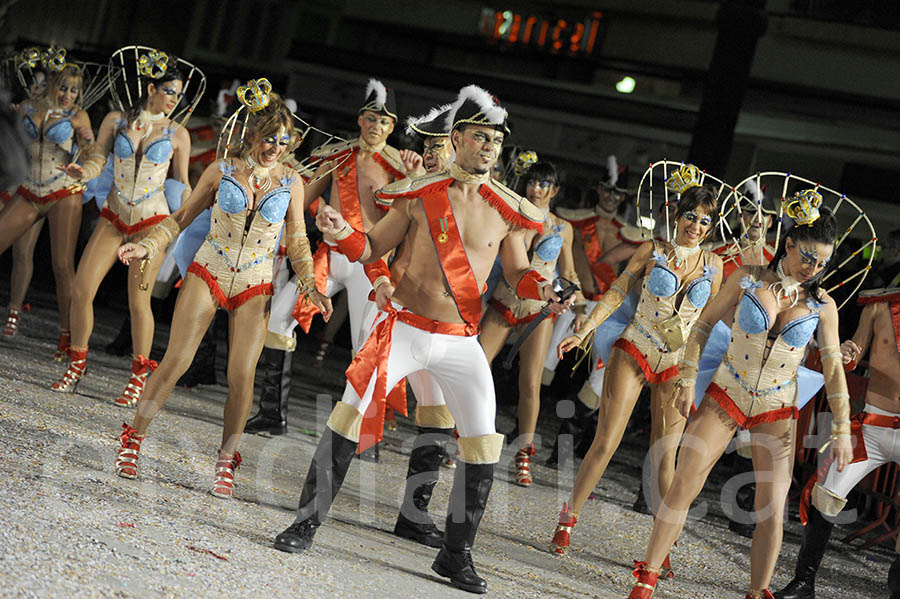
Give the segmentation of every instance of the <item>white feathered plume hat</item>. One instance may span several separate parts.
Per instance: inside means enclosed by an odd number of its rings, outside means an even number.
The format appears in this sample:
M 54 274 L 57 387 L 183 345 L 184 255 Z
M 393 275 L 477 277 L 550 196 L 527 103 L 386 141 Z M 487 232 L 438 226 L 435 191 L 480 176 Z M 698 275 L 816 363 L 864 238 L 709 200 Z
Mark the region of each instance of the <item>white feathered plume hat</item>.
M 396 121 L 398 118 L 396 112 L 396 104 L 393 90 L 388 88 L 380 81 L 374 78 L 370 78 L 367 85 L 364 104 L 359 111 L 361 113 L 366 110 L 386 115 L 392 118 Z
M 426 115 L 408 117 L 406 123 L 407 125 L 406 132 L 411 135 L 415 134 L 424 138 L 448 136 L 449 132 L 446 123 L 447 116 L 452 107 L 452 104 L 445 104 L 432 108 Z
M 508 135 L 510 130 L 507 124 L 507 111 L 500 105 L 498 100 L 487 91 L 475 85 L 470 85 L 461 89 L 458 97 L 451 107 L 445 121 L 446 129 L 450 131 L 463 124 L 472 124 L 492 127 Z

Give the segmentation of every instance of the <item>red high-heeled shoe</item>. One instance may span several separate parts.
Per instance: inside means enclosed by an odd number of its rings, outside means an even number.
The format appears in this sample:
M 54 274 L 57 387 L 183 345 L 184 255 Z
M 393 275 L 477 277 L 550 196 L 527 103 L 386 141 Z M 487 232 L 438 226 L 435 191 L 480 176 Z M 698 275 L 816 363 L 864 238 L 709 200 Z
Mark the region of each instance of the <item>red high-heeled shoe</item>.
M 242 460 L 239 452 L 235 452 L 234 456 L 229 456 L 220 450 L 218 454 L 218 458 L 215 466 L 216 474 L 210 492 L 213 495 L 220 498 L 229 498 L 233 496 L 234 492 L 234 471 L 239 468 Z
M 2 332 L 2 336 L 9 338 L 15 337 L 17 333 L 18 323 L 20 316 L 21 310 L 10 307 L 8 311 L 7 319 Z
M 61 379 L 58 380 L 51 385 L 51 390 L 58 392 L 70 393 L 74 393 L 78 385 L 86 373 L 86 362 L 87 350 L 74 350 L 70 348 L 68 352 L 70 360 L 67 370 Z
M 763 589 L 761 590 L 752 590 L 745 595 L 745 599 L 774 599 L 774 596 L 769 589 Z
M 651 571 L 647 566 L 647 562 L 642 562 L 634 561 L 633 575 L 638 578 L 628 598 L 629 599 L 651 599 L 660 575 L 660 572 Z
M 142 355 L 140 355 L 132 361 L 132 370 L 130 379 L 123 391 L 114 401 L 115 405 L 122 407 L 131 407 L 137 404 L 141 397 L 147 376 L 158 367 L 157 361 L 149 360 Z
M 69 353 L 71 345 L 71 337 L 70 330 L 66 329 L 60 329 L 58 341 L 57 349 L 54 355 L 54 359 L 59 362 L 63 362 Z
M 123 422 L 123 432 L 120 436 L 121 445 L 118 450 L 115 465 L 117 475 L 124 478 L 135 479 L 138 473 L 137 461 L 141 443 L 147 437 L 144 435 L 138 435 L 136 430 Z
M 565 555 L 570 545 L 570 536 L 573 528 L 577 521 L 577 517 L 569 511 L 569 506 L 565 502 L 559 515 L 558 524 L 553 538 L 551 542 L 551 550 L 558 555 Z
M 530 446 L 519 449 L 515 455 L 516 477 L 515 481 L 517 485 L 526 487 L 531 486 L 533 482 L 530 467 L 530 458 L 535 452 L 533 442 Z

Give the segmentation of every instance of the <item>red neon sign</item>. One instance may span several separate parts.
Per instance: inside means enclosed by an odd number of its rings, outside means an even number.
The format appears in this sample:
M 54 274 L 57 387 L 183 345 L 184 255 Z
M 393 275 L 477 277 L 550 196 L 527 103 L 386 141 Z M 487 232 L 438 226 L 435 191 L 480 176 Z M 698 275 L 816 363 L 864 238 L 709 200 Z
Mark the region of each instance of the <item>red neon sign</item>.
M 552 53 L 567 53 L 571 55 L 592 56 L 598 43 L 601 23 L 605 18 L 602 12 L 596 10 L 582 20 L 570 20 L 559 17 L 541 17 L 533 15 L 525 15 L 507 10 L 497 10 L 485 8 L 482 12 L 480 30 L 483 35 L 494 42 L 504 42 L 510 45 L 525 46 Z

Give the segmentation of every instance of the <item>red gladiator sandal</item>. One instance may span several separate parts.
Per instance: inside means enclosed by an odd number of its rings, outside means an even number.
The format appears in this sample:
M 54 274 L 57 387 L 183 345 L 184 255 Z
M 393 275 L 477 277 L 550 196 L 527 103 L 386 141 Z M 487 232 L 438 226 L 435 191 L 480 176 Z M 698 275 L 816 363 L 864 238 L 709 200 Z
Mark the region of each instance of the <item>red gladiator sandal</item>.
M 141 397 L 147 376 L 157 368 L 158 364 L 155 360 L 149 360 L 142 355 L 140 355 L 133 359 L 131 377 L 120 396 L 114 400 L 115 405 L 122 407 L 131 407 L 137 404 Z
M 139 455 L 140 445 L 147 435 L 138 435 L 136 429 L 123 422 L 123 432 L 120 437 L 121 445 L 118 451 L 115 464 L 116 472 L 119 477 L 130 479 L 135 479 L 138 473 L 137 462 Z
M 533 443 L 527 447 L 522 448 L 517 451 L 515 455 L 516 477 L 515 481 L 517 485 L 526 487 L 531 486 L 533 482 L 530 467 L 530 458 L 535 452 Z
M 648 568 L 646 561 L 642 562 L 634 561 L 633 575 L 638 579 L 627 599 L 651 599 L 661 572 L 655 572 Z
M 2 331 L 2 337 L 11 338 L 17 334 L 18 323 L 20 316 L 21 310 L 10 307 L 8 310 L 7 320 Z
M 218 457 L 215 468 L 216 474 L 210 492 L 214 496 L 225 499 L 233 497 L 234 492 L 234 471 L 239 468 L 242 460 L 239 452 L 235 452 L 234 456 L 228 456 L 219 450 Z
M 66 329 L 60 329 L 57 348 L 54 357 L 57 362 L 64 362 L 71 346 L 71 339 L 70 330 Z
M 674 570 L 672 567 L 670 560 L 670 555 L 667 555 L 661 567 L 660 577 L 667 579 L 673 579 L 675 576 Z
M 745 595 L 745 599 L 774 599 L 774 596 L 769 589 L 763 589 L 761 590 L 752 590 Z
M 86 362 L 87 350 L 74 350 L 70 348 L 68 351 L 70 357 L 70 361 L 67 370 L 61 379 L 58 380 L 51 385 L 51 389 L 57 392 L 74 393 L 78 385 L 86 373 Z
M 553 538 L 551 542 L 551 549 L 555 554 L 562 555 L 566 554 L 570 544 L 570 536 L 573 528 L 577 521 L 577 517 L 569 511 L 569 506 L 565 502 L 559 515 L 558 524 Z

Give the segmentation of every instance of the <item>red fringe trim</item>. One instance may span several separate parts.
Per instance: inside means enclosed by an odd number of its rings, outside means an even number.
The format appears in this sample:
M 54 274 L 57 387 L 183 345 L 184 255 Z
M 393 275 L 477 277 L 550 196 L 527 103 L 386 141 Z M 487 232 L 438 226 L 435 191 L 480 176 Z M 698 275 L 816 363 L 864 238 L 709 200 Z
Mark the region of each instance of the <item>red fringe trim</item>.
M 0 191 L 0 200 L 5 204 L 9 202 L 12 196 L 11 196 L 9 192 L 5 191 Z
M 797 419 L 799 414 L 798 409 L 794 406 L 781 408 L 767 412 L 748 418 L 730 397 L 725 390 L 720 387 L 715 383 L 711 383 L 707 389 L 706 394 L 715 400 L 722 408 L 740 427 L 748 430 L 762 424 L 788 419 Z
M 479 194 L 498 211 L 504 219 L 521 227 L 531 229 L 541 233 L 543 229 L 543 224 L 526 218 L 507 204 L 508 203 L 487 185 L 487 184 L 483 184 L 479 186 Z
M 141 221 L 134 225 L 126 225 L 115 212 L 104 206 L 101 211 L 101 216 L 111 222 L 119 232 L 126 236 L 130 236 L 156 225 L 162 221 L 169 215 L 155 215 Z
M 614 343 L 613 347 L 618 348 L 627 353 L 633 358 L 641 369 L 648 383 L 653 384 L 660 384 L 678 375 L 678 369 L 676 364 L 659 373 L 654 372 L 644 356 L 630 341 L 620 338 Z
M 17 189 L 17 193 L 27 200 L 34 203 L 42 205 L 52 203 L 64 198 L 82 193 L 81 189 L 73 190 L 68 188 L 64 188 L 45 196 L 38 196 L 23 186 L 21 186 Z
M 373 155 L 373 159 L 390 175 L 396 180 L 402 179 L 407 177 L 406 173 L 398 170 L 392 165 L 382 156 L 377 152 Z
M 205 167 L 215 161 L 217 153 L 215 149 L 211 149 L 196 155 L 190 157 L 188 162 L 198 162 Z
M 488 304 L 501 314 L 509 325 L 513 327 L 531 322 L 533 320 L 541 313 L 539 312 L 520 318 L 516 318 L 507 306 L 495 298 L 491 298 L 488 302 Z
M 260 295 L 273 295 L 273 285 L 270 283 L 262 283 L 249 288 L 230 298 L 226 297 L 219 286 L 217 279 L 210 274 L 206 269 L 197 262 L 193 262 L 188 268 L 188 272 L 194 274 L 203 280 L 208 286 L 213 297 L 218 305 L 225 310 L 232 311 L 236 309 L 251 298 Z
M 895 293 L 876 296 L 857 297 L 857 304 L 861 306 L 870 304 L 881 303 L 889 303 L 900 302 L 900 293 Z

